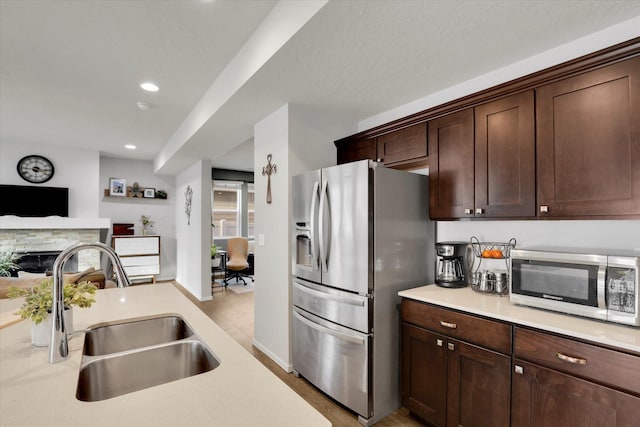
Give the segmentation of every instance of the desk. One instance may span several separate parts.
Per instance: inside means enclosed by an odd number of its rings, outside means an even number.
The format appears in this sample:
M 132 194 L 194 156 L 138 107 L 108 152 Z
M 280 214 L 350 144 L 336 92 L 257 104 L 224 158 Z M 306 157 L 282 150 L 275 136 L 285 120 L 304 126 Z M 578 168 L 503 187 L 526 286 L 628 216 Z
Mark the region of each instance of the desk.
M 226 265 L 227 255 L 226 251 L 219 250 L 216 258 L 212 257 L 212 265 L 211 269 L 212 273 L 212 285 L 216 285 L 216 277 L 222 276 L 222 280 L 226 279 Z M 214 266 L 214 259 L 220 259 L 218 266 Z M 223 284 L 219 286 L 224 286 Z

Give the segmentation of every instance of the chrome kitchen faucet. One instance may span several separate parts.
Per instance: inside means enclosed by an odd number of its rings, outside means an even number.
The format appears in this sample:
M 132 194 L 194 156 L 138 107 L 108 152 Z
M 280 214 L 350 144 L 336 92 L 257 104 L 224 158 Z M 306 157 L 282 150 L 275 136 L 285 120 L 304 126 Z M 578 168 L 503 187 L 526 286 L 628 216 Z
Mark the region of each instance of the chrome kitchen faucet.
M 69 357 L 67 327 L 64 320 L 63 267 L 67 260 L 82 249 L 95 249 L 108 254 L 114 268 L 117 279 L 117 286 L 122 288 L 130 286 L 130 282 L 118 257 L 114 250 L 108 246 L 102 243 L 97 242 L 95 243 L 81 243 L 71 246 L 60 253 L 54 262 L 53 267 L 53 282 L 52 324 L 51 337 L 49 347 L 49 363 L 51 364 L 60 362 L 65 360 Z

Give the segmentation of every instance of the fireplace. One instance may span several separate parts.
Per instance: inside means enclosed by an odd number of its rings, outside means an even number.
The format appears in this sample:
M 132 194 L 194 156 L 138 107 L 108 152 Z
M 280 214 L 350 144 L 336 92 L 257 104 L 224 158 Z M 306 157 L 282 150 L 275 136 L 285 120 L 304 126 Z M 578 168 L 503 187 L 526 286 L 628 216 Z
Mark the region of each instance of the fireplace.
M 18 271 L 22 271 L 32 273 L 44 273 L 48 271 L 53 271 L 53 263 L 61 251 L 30 251 L 26 252 L 15 252 L 20 258 L 15 262 L 20 266 L 20 270 L 16 271 L 12 271 L 12 276 L 18 276 Z M 76 253 L 65 264 L 63 270 L 67 272 L 74 272 L 78 271 L 78 258 Z
M 105 242 L 108 228 L 90 228 L 94 222 L 88 219 L 64 218 L 56 218 L 60 220 L 67 220 L 63 224 L 48 218 L 27 218 L 0 216 L 0 252 L 6 252 L 22 254 L 36 254 L 36 257 L 26 257 L 23 262 L 28 263 L 35 262 L 35 267 L 27 267 L 32 268 L 50 270 L 57 254 L 71 246 L 80 243 L 86 243 Z M 101 258 L 99 250 L 81 250 L 77 255 L 76 261 L 67 261 L 65 270 L 83 271 L 91 267 L 101 269 Z M 55 253 L 46 255 L 50 259 L 46 260 L 39 255 L 43 253 Z

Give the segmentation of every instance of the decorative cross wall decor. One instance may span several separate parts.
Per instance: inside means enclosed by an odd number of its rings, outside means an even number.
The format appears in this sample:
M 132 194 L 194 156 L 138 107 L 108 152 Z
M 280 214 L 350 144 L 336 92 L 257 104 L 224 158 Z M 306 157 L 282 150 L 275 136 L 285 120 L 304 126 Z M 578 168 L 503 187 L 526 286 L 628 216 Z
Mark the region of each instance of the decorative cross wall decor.
M 193 191 L 189 184 L 185 192 L 185 212 L 188 218 L 188 225 L 190 225 L 190 221 L 191 207 L 192 203 Z
M 271 175 L 277 173 L 277 166 L 271 163 L 272 155 L 268 153 L 267 158 L 267 164 L 262 170 L 262 175 L 264 176 L 266 175 L 268 179 L 267 189 L 266 202 L 267 204 L 271 204 L 272 200 L 271 193 L 271 183 L 270 179 Z

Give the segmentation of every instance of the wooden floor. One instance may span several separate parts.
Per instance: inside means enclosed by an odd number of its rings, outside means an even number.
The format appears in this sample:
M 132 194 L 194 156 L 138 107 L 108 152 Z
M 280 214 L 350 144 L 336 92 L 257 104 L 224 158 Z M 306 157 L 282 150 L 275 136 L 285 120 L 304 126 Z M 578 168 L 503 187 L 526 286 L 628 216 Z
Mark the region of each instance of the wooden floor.
M 218 287 L 213 288 L 213 297 L 211 301 L 201 302 L 196 299 L 179 284 L 175 284 L 190 300 L 265 366 L 327 418 L 336 427 L 361 427 L 355 414 L 334 401 L 303 379 L 286 372 L 279 366 L 263 353 L 252 345 L 254 329 L 254 293 L 237 294 L 231 291 Z M 410 416 L 405 408 L 401 409 L 375 424 L 376 427 L 403 426 L 422 426 L 422 424 Z

